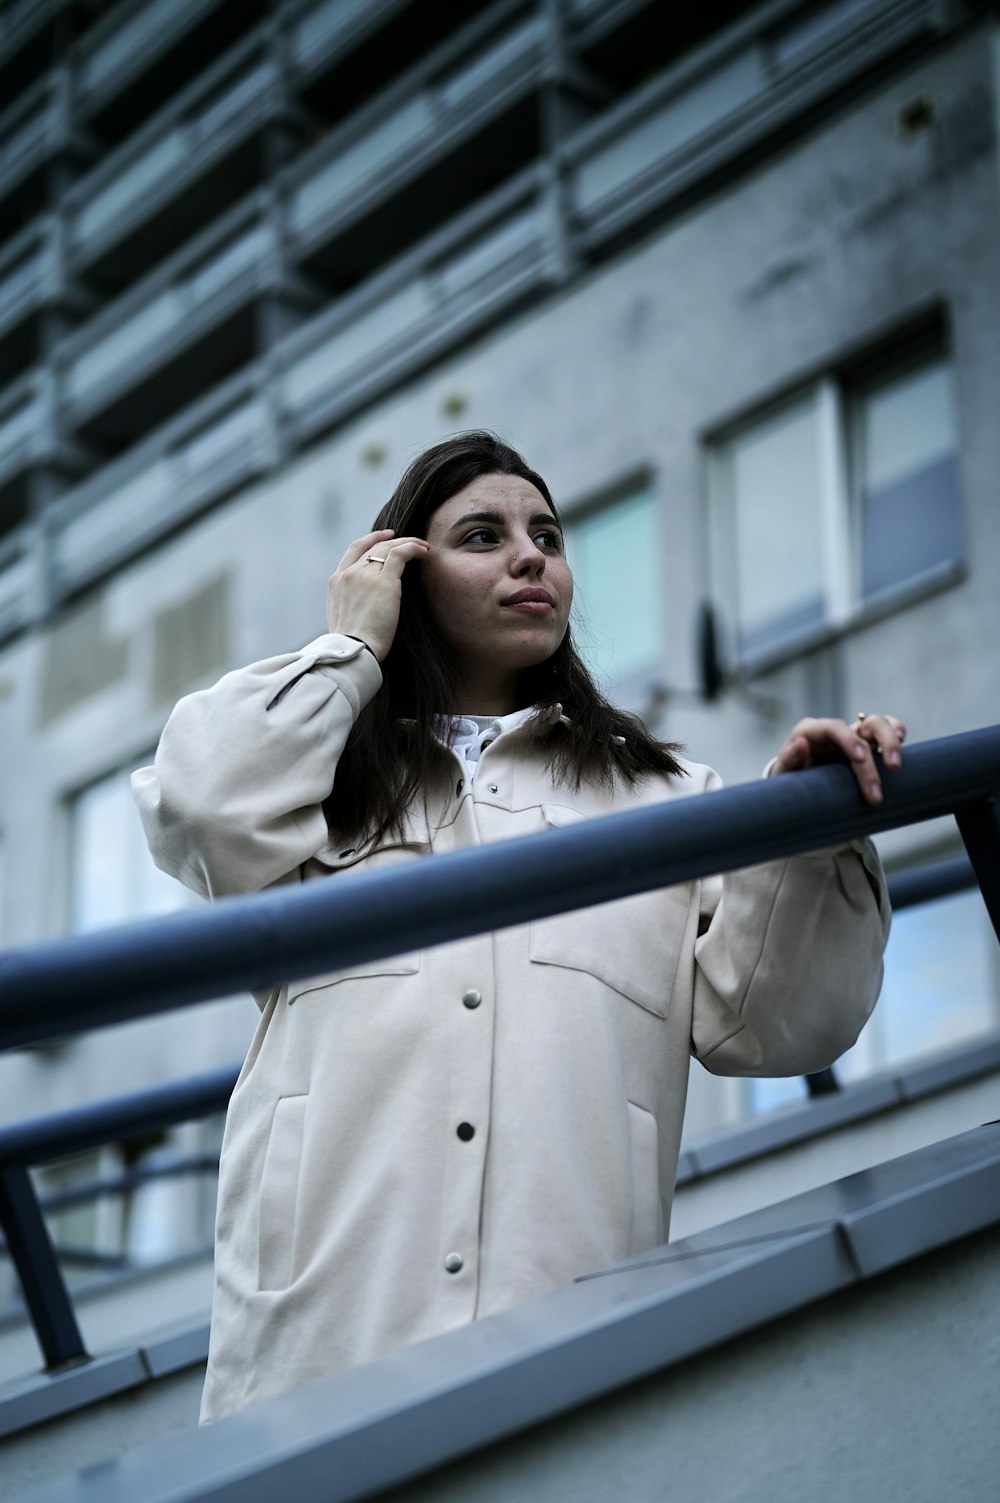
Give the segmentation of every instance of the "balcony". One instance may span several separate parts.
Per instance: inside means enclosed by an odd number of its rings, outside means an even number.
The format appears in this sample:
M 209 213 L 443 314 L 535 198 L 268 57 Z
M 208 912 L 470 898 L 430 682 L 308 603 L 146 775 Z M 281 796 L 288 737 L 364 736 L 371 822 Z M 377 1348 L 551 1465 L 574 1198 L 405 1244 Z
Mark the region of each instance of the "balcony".
M 29 515 L 29 472 L 32 467 L 52 457 L 51 430 L 51 381 L 41 372 L 33 371 L 10 385 L 0 393 L 0 535 L 19 525 Z
M 266 8 L 261 0 L 127 0 L 116 5 L 95 24 L 76 49 L 73 62 L 78 112 L 106 139 L 119 141 L 190 82 L 195 59 L 198 72 L 211 64 L 262 18 Z
M 27 528 L 22 528 L 10 535 L 0 538 L 0 640 L 11 635 L 30 622 L 33 611 L 33 597 L 36 581 L 35 560 L 31 545 L 31 539 Z
M 18 98 L 0 116 L 0 233 L 15 233 L 47 205 L 47 172 L 53 160 L 73 149 L 79 157 L 87 154 L 86 142 L 71 138 L 65 87 L 66 75 L 54 71 L 45 76 Z
M 0 10 L 0 98 L 9 98 L 29 86 L 47 70 L 56 59 L 60 34 L 68 23 L 82 32 L 91 23 L 93 7 L 87 0 L 9 0 Z
M 0 382 L 6 382 L 21 373 L 39 358 L 38 316 L 58 285 L 59 267 L 55 237 L 55 225 L 53 219 L 39 219 L 0 248 Z
M 316 147 L 288 173 L 288 220 L 292 247 L 307 269 L 333 291 L 346 291 L 386 260 L 386 246 L 399 253 L 538 157 L 538 95 L 544 71 L 546 34 L 542 21 L 505 2 L 478 21 Z
M 258 323 L 262 299 L 271 296 L 294 305 L 297 293 L 281 275 L 274 218 L 267 218 L 265 201 L 255 196 L 221 219 L 100 314 L 61 347 L 60 361 L 64 374 L 63 400 L 66 426 L 103 451 L 115 455 L 223 379 L 250 362 L 259 351 Z
M 698 183 L 706 186 L 784 127 L 909 45 L 936 32 L 942 21 L 933 0 L 832 0 L 806 10 L 788 0 L 750 17 L 660 75 L 610 114 L 579 132 L 568 148 L 571 201 L 584 248 L 612 247 L 625 232 L 632 232 Z
M 85 586 L 154 542 L 159 541 L 206 506 L 224 497 L 269 468 L 275 460 L 273 421 L 268 405 L 248 372 L 233 379 L 57 501 L 51 509 L 51 564 L 56 593 L 66 595 Z
M 284 118 L 275 62 L 264 52 L 260 35 L 250 35 L 166 109 L 106 159 L 67 195 L 70 215 L 70 247 L 74 265 L 106 292 L 118 292 L 255 188 L 264 174 L 262 159 L 264 131 Z
M 402 0 L 307 0 L 291 7 L 288 37 L 289 59 L 297 89 L 318 118 L 329 123 L 340 121 L 398 77 L 402 65 L 413 64 L 469 21 L 471 8 L 461 0 L 437 0 L 433 6 Z
M 291 438 L 304 442 L 450 347 L 552 285 L 556 264 L 546 203 L 537 174 L 528 172 L 451 226 L 335 304 L 290 338 L 278 352 L 280 402 Z

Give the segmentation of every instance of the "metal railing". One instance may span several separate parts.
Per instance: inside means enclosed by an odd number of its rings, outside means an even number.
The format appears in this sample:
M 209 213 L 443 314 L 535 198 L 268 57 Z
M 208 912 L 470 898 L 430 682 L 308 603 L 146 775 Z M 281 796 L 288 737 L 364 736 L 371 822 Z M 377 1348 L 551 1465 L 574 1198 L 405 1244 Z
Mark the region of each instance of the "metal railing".
M 220 901 L 215 907 L 0 954 L 0 1048 L 13 1047 L 340 968 L 839 843 L 948 814 L 955 817 L 969 860 L 945 863 L 931 876 L 895 879 L 901 907 L 978 883 L 995 930 L 1000 937 L 1000 725 L 909 747 L 903 768 L 883 771 L 884 801 L 876 807 L 862 803 L 851 770 L 838 765 L 722 790 L 706 798 L 682 800 L 445 856 L 414 867 Z M 49 1369 L 88 1359 L 27 1166 L 218 1111 L 224 1106 L 236 1076 L 229 1069 L 0 1131 L 0 1222 Z

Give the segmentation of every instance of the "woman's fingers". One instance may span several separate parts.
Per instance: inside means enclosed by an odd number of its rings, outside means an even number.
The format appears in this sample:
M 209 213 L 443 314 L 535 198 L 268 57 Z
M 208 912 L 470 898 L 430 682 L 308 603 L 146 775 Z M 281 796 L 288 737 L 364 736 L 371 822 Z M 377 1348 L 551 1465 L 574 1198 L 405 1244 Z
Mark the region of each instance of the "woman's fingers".
M 338 572 L 345 569 L 356 563 L 378 544 L 384 544 L 384 540 L 392 538 L 394 534 L 390 528 L 370 533 L 352 542 L 345 552 L 338 566 Z
M 426 555 L 430 547 L 425 540 L 414 537 L 397 538 L 390 529 L 371 533 L 351 544 L 328 583 L 327 624 L 329 632 L 341 632 L 362 639 L 381 662 L 392 645 L 398 624 L 401 601 L 401 576 L 408 562 Z
M 906 726 L 897 717 L 887 714 L 865 715 L 853 727 L 838 719 L 804 719 L 795 726 L 780 751 L 771 773 L 788 772 L 834 760 L 848 760 L 866 802 L 879 803 L 882 797 L 881 777 L 875 754 L 877 750 L 886 766 L 896 768 L 902 763 L 901 747 L 906 735 Z

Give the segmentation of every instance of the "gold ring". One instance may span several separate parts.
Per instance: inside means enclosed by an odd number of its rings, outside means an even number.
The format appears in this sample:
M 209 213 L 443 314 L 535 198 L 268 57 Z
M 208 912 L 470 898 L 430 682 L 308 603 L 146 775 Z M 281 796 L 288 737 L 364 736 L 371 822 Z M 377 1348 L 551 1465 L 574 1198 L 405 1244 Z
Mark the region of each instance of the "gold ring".
M 384 565 L 387 560 L 383 557 L 376 556 L 370 553 L 367 553 L 365 562 L 370 563 Z

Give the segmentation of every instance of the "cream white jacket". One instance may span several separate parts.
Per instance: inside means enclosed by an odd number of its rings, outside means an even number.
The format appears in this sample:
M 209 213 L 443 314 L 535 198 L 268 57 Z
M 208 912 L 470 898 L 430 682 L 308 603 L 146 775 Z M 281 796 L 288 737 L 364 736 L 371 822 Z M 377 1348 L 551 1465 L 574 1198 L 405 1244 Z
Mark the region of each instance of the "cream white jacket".
M 220 1172 L 215 1299 L 203 1418 L 213 1418 L 262 1397 L 495 1312 L 654 1245 L 666 1237 L 691 1052 L 717 1074 L 791 1074 L 821 1069 L 853 1043 L 876 999 L 890 914 L 878 860 L 867 841 L 713 878 L 305 980 L 258 997 L 262 1014 L 229 1108 Z M 472 787 L 459 756 L 443 751 L 441 776 L 410 816 L 405 840 L 351 848 L 329 834 L 321 807 L 354 719 L 382 683 L 377 661 L 353 639 L 329 634 L 304 648 L 226 675 L 216 687 L 181 700 L 168 721 L 153 765 L 134 774 L 134 789 L 155 861 L 204 896 L 249 892 L 280 882 L 375 870 L 719 787 L 711 769 L 686 763 L 687 777 L 649 779 L 637 790 L 570 789 L 554 782 L 525 724 L 506 732 L 484 751 Z

